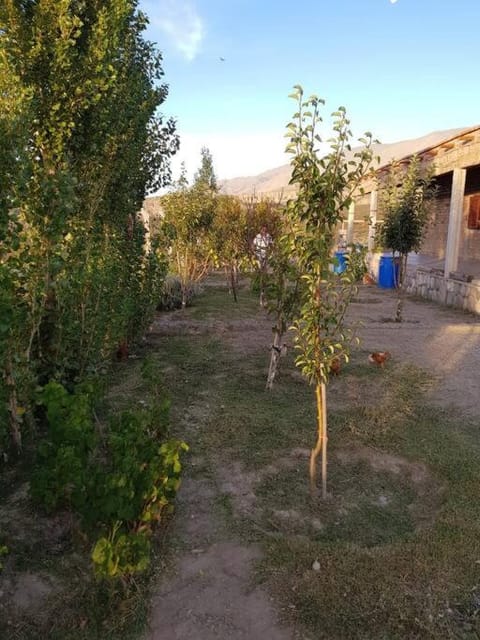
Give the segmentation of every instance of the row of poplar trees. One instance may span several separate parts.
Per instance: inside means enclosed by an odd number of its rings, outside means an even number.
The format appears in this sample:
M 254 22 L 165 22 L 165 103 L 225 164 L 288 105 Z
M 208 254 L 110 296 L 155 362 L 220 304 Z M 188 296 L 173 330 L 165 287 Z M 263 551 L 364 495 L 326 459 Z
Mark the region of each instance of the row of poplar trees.
M 39 415 L 35 413 L 35 390 L 54 378 L 69 388 L 102 369 L 114 353 L 144 329 L 156 301 L 166 267 L 154 248 L 144 249 L 144 229 L 138 214 L 146 193 L 169 182 L 169 158 L 179 147 L 173 119 L 164 119 L 157 111 L 167 97 L 167 87 L 162 82 L 162 57 L 143 36 L 147 21 L 133 0 L 1 0 L 0 11 L 0 293 L 0 450 L 6 451 L 9 443 L 21 450 L 23 440 L 38 427 Z

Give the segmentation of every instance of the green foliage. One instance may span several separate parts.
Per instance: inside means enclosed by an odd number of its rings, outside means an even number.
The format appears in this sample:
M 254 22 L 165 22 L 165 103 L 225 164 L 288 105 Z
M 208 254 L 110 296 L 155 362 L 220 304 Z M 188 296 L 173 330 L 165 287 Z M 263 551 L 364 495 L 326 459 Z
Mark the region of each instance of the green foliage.
M 431 203 L 436 193 L 433 181 L 433 165 L 423 166 L 418 156 L 413 156 L 405 171 L 397 163 L 392 163 L 385 179 L 381 186 L 379 201 L 379 209 L 383 216 L 383 222 L 379 225 L 378 234 L 380 242 L 383 247 L 401 255 L 405 255 L 411 252 L 419 250 L 429 220 L 431 209 Z
M 379 208 L 383 215 L 383 220 L 378 229 L 378 237 L 381 245 L 391 250 L 400 256 L 399 276 L 397 285 L 398 289 L 398 299 L 395 321 L 402 322 L 404 285 L 407 268 L 408 254 L 412 251 L 418 252 L 420 248 L 430 217 L 432 202 L 436 194 L 436 189 L 433 178 L 434 169 L 432 165 L 424 166 L 418 156 L 413 156 L 405 170 L 395 163 L 391 163 L 389 171 L 380 189 Z
M 289 221 L 289 234 L 285 241 L 287 249 L 295 263 L 302 285 L 302 293 L 292 326 L 295 332 L 296 364 L 310 384 L 314 385 L 317 409 L 317 440 L 310 457 L 310 484 L 312 498 L 316 493 L 316 466 L 318 455 L 322 452 L 322 497 L 327 498 L 327 414 L 326 383 L 335 364 L 349 358 L 349 346 L 353 336 L 352 330 L 345 326 L 344 319 L 347 308 L 354 292 L 354 276 L 351 268 L 339 275 L 334 272 L 336 260 L 333 253 L 335 231 L 352 201 L 354 192 L 361 191 L 361 182 L 369 170 L 373 159 L 371 134 L 367 133 L 360 141 L 363 147 L 353 153 L 350 142 L 352 135 L 345 108 L 341 107 L 331 115 L 334 135 L 329 141 L 330 151 L 325 155 L 319 156 L 319 145 L 322 141 L 317 129 L 321 121 L 320 108 L 325 102 L 314 95 L 304 101 L 302 88 L 297 85 L 291 97 L 299 104 L 292 122 L 287 126 L 288 152 L 292 154 L 292 172 L 291 183 L 297 185 L 297 196 L 287 202 L 286 215 Z
M 45 407 L 48 426 L 48 435 L 38 446 L 36 468 L 31 477 L 31 493 L 33 498 L 40 502 L 49 510 L 60 507 L 82 509 L 88 501 L 87 486 L 89 479 L 89 465 L 92 454 L 97 445 L 97 439 L 92 416 L 92 389 L 81 388 L 71 395 L 59 382 L 51 381 L 41 390 L 38 401 Z
M 276 242 L 272 244 L 269 265 L 271 272 L 266 274 L 265 291 L 268 311 L 274 315 L 277 322 L 276 327 L 281 336 L 289 328 L 298 311 L 300 302 L 303 294 L 304 281 L 298 268 L 298 263 L 291 253 L 291 236 L 285 219 L 282 234 Z
M 330 151 L 325 155 L 319 156 L 319 146 L 322 140 L 316 129 L 322 120 L 319 110 L 325 102 L 314 95 L 304 101 L 302 88 L 297 86 L 292 96 L 299 105 L 293 121 L 287 126 L 288 145 L 286 150 L 292 154 L 292 183 L 298 185 L 298 195 L 287 203 L 286 214 L 290 221 L 290 231 L 286 242 L 291 258 L 295 261 L 304 286 L 304 294 L 298 314 L 293 324 L 296 334 L 297 364 L 311 384 L 320 384 L 328 380 L 331 363 L 335 358 L 348 358 L 348 344 L 352 333 L 344 328 L 343 321 L 348 302 L 353 294 L 354 273 L 349 269 L 339 276 L 333 272 L 334 261 L 333 252 L 335 230 L 352 200 L 354 192 L 360 188 L 361 181 L 370 169 L 373 158 L 371 134 L 367 133 L 360 141 L 363 146 L 352 154 L 350 122 L 346 116 L 346 110 L 342 107 L 332 114 L 334 137 L 329 140 Z
M 211 232 L 211 243 L 215 258 L 216 266 L 229 268 L 235 265 L 239 266 L 248 259 L 249 251 L 246 208 L 241 200 L 235 196 L 219 195 L 216 200 Z
M 58 379 L 70 388 L 103 368 L 120 342 L 132 341 L 146 330 L 157 301 L 166 263 L 158 247 L 148 248 L 139 212 L 146 193 L 170 182 L 169 159 L 179 146 L 174 120 L 164 120 L 157 110 L 167 97 L 167 87 L 159 82 L 163 76 L 161 56 L 143 36 L 146 20 L 134 0 L 109 0 L 105 2 L 19 2 L 8 0 L 0 4 L 0 136 L 2 140 L 0 175 L 0 366 L 9 373 L 0 381 L 0 441 L 5 440 L 3 425 L 7 426 L 19 450 L 24 425 L 15 408 L 20 407 L 31 424 L 35 384 L 45 385 L 50 379 Z
M 90 517 L 94 516 L 103 523 L 114 523 L 109 526 L 107 535 L 99 538 L 93 548 L 92 557 L 96 574 L 103 577 L 126 576 L 143 570 L 148 566 L 150 551 L 150 535 L 154 525 L 158 524 L 165 513 L 169 511 L 179 485 L 181 468 L 180 453 L 188 449 L 185 443 L 173 439 L 160 445 L 148 435 L 138 429 L 138 423 L 133 414 L 124 414 L 120 417 L 121 428 L 113 434 L 110 444 L 111 460 L 110 472 L 101 471 L 92 483 L 92 497 L 95 505 Z
M 32 477 L 31 486 L 32 496 L 49 510 L 61 507 L 75 510 L 88 537 L 96 540 L 92 556 L 97 574 L 106 577 L 126 576 L 142 569 L 148 564 L 150 545 L 148 539 L 154 527 L 170 509 L 180 481 L 180 454 L 188 448 L 182 441 L 168 439 L 169 403 L 156 381 L 158 373 L 152 363 L 147 362 L 144 367 L 144 376 L 152 385 L 152 399 L 140 410 L 125 411 L 111 418 L 106 428 L 99 430 L 94 423 L 93 387 L 84 385 L 71 394 L 58 382 L 49 382 L 41 392 L 39 400 L 45 408 L 49 431 L 38 448 L 37 467 Z
M 194 177 L 194 186 L 205 188 L 209 189 L 216 192 L 218 189 L 216 176 L 214 171 L 212 154 L 207 147 L 202 147 L 201 152 L 201 165 Z
M 180 280 L 182 293 L 182 307 L 186 306 L 188 298 L 192 295 L 194 287 L 207 273 L 212 261 L 212 255 L 209 235 L 214 215 L 216 201 L 214 192 L 200 184 L 189 188 L 183 188 L 165 195 L 161 199 L 161 206 L 164 215 L 159 235 L 160 242 L 167 247 L 167 253 L 169 261 L 169 271 L 177 276 Z
M 360 282 L 365 275 L 367 274 L 368 270 L 366 258 L 367 254 L 367 247 L 360 244 L 353 243 L 347 246 L 347 252 L 346 257 L 348 269 L 354 282 Z
M 108 537 L 102 537 L 97 540 L 91 555 L 96 575 L 103 578 L 118 578 L 144 571 L 148 566 L 151 547 L 149 539 L 145 534 L 131 533 L 122 533 L 120 529 L 120 523 L 115 523 Z

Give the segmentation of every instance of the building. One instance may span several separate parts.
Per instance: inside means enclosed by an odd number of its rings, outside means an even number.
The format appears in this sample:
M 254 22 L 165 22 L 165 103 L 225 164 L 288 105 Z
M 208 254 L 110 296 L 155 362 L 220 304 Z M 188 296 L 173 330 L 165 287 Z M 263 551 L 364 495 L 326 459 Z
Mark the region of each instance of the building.
M 409 293 L 474 312 L 480 314 L 480 126 L 432 133 L 425 137 L 390 145 L 380 145 L 378 149 L 381 159 L 380 166 L 376 173 L 388 170 L 391 162 L 407 163 L 415 153 L 424 162 L 433 164 L 438 191 L 431 222 L 419 255 L 410 256 L 407 289 Z M 375 241 L 375 226 L 379 220 L 377 181 L 371 180 L 365 184 L 363 194 L 357 198 L 349 210 L 343 231 L 347 242 L 360 242 L 368 245 L 370 268 L 374 274 L 377 267 L 379 254 L 374 251 Z

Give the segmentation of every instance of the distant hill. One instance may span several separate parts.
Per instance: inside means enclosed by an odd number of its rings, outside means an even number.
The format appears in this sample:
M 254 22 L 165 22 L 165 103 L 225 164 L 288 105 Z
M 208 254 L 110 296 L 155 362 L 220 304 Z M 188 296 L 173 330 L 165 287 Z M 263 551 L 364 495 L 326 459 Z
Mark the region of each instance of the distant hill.
M 294 188 L 289 183 L 291 172 L 291 166 L 288 164 L 269 170 L 255 176 L 239 177 L 227 180 L 219 181 L 220 192 L 230 195 L 267 195 L 274 197 L 288 194 L 293 192 Z
M 254 194 L 258 196 L 266 195 L 275 198 L 287 195 L 293 192 L 294 188 L 288 184 L 291 176 L 291 167 L 287 164 L 264 172 L 255 176 L 241 177 L 220 181 L 220 189 L 222 193 L 233 195 L 246 196 Z M 387 164 L 394 159 L 399 160 L 405 157 L 428 149 L 457 136 L 461 133 L 469 130 L 473 127 L 463 127 L 454 129 L 433 132 L 418 138 L 392 143 L 374 145 L 374 154 L 380 157 L 380 166 Z M 358 149 L 352 149 L 352 154 Z

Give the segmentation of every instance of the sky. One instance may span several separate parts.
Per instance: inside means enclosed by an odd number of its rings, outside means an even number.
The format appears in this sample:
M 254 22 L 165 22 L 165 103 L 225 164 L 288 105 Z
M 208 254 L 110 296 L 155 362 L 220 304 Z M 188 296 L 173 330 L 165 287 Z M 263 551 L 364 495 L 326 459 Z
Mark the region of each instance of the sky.
M 294 84 L 301 84 L 306 95 L 315 94 L 325 99 L 324 118 L 328 123 L 330 113 L 341 105 L 346 107 L 355 139 L 368 130 L 383 144 L 423 136 L 433 131 L 480 124 L 480 99 L 478 29 L 480 22 L 480 0 L 207 0 L 140 0 L 140 7 L 151 20 L 145 36 L 157 44 L 163 56 L 164 81 L 169 87 L 169 95 L 160 111 L 166 116 L 176 118 L 181 147 L 172 164 L 174 177 L 178 176 L 180 162 L 185 161 L 190 178 L 200 165 L 200 148 L 206 145 L 212 154 L 216 174 L 219 179 L 254 175 L 290 162 L 285 152 L 285 128 L 295 110 L 295 102 L 288 96 Z

